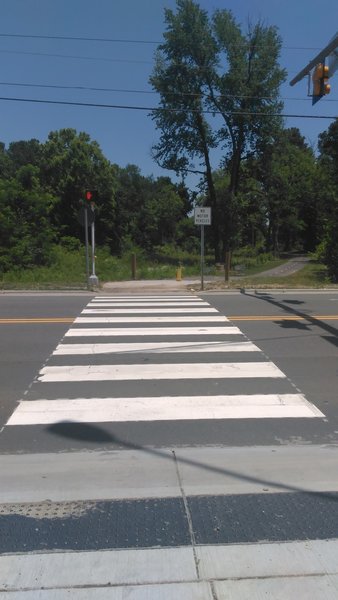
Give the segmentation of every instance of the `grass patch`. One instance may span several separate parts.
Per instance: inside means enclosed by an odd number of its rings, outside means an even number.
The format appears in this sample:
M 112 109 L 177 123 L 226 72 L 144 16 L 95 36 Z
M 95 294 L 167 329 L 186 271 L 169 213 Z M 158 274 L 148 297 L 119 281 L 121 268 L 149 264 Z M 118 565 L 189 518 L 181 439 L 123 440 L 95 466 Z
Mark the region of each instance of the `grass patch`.
M 86 276 L 85 257 L 76 252 L 64 251 L 58 248 L 53 254 L 52 265 L 47 267 L 37 267 L 30 269 L 17 269 L 0 274 L 0 289 L 61 289 L 63 288 L 86 289 Z

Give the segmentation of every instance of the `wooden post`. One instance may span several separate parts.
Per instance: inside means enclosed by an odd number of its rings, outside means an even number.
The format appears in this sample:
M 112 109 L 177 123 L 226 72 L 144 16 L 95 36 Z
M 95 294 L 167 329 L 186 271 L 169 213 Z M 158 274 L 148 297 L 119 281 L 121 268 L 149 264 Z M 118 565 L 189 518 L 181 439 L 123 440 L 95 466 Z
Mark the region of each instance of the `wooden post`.
M 228 283 L 229 281 L 230 270 L 231 262 L 231 253 L 228 249 L 225 253 L 225 263 L 224 267 L 225 277 L 225 282 Z
M 131 263 L 132 279 L 135 280 L 136 280 L 136 255 L 137 254 L 133 253 L 131 259 Z

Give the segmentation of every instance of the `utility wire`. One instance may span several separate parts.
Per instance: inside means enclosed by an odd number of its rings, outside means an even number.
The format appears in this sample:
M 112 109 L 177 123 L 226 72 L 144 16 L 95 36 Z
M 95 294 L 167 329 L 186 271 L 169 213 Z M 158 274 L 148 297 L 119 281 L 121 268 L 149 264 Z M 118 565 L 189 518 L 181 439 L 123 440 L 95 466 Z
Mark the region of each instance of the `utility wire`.
M 59 54 L 39 52 L 29 51 L 10 50 L 6 49 L 0 49 L 0 53 L 7 54 L 17 55 L 32 56 L 45 57 L 66 59 L 85 60 L 107 62 L 115 63 L 132 64 L 141 64 L 154 65 L 154 61 L 147 60 L 131 59 L 124 59 L 101 57 L 87 56 L 75 55 Z M 201 71 L 208 70 L 210 67 L 198 67 L 198 70 Z M 291 75 L 298 72 L 295 71 L 288 71 L 288 75 Z
M 151 44 L 159 44 L 163 42 L 152 40 L 126 39 L 112 38 L 105 38 L 85 37 L 65 36 L 43 35 L 16 34 L 0 33 L 0 37 L 9 38 L 21 38 L 38 39 L 72 41 L 85 41 L 111 43 L 128 43 Z
M 40 84 L 0 81 L 0 86 L 27 87 L 47 89 L 54 89 L 71 90 L 120 93 L 126 93 L 152 95 L 158 94 L 158 92 L 151 90 L 141 90 L 135 89 L 95 87 L 78 85 L 78 86 L 47 84 Z M 230 98 L 234 98 L 260 100 L 275 100 L 275 98 L 268 96 L 252 96 L 237 94 L 223 94 L 214 96 L 220 100 Z M 166 95 L 179 98 L 182 97 L 196 97 L 198 94 L 185 92 L 171 92 Z M 298 101 L 310 101 L 312 97 L 307 97 L 303 98 L 297 97 L 285 97 L 281 96 L 279 100 Z M 338 102 L 338 99 L 326 98 L 326 102 Z M 208 94 L 202 94 L 203 98 L 209 98 Z
M 86 60 L 91 60 L 107 62 L 124 63 L 150 64 L 152 65 L 153 61 L 138 60 L 132 59 L 116 59 L 104 57 L 81 56 L 77 55 L 73 55 L 55 54 L 39 52 L 23 51 L 8 50 L 4 50 L 0 49 L 0 53 L 19 55 L 27 55 L 48 57 L 59 58 Z
M 126 105 L 104 104 L 83 102 L 63 101 L 22 98 L 7 97 L 0 97 L 0 101 L 7 101 L 29 103 L 31 103 L 77 106 L 103 108 L 127 110 L 132 110 L 152 112 L 174 112 L 197 113 L 208 114 L 212 115 L 221 114 L 218 110 L 206 110 L 200 111 L 193 109 L 175 109 L 155 107 L 149 107 L 134 105 Z M 333 115 L 329 116 L 323 115 L 287 114 L 254 112 L 255 111 L 231 111 L 227 114 L 238 116 L 251 116 L 274 117 L 296 118 L 325 119 L 334 120 L 338 118 L 338 116 Z
M 87 37 L 65 36 L 43 35 L 18 34 L 0 33 L 0 37 L 7 38 L 39 39 L 51 40 L 76 41 L 96 42 L 111 43 L 121 43 L 150 44 L 157 45 L 162 44 L 164 40 L 160 41 L 152 40 L 126 39 L 114 38 L 103 38 Z M 282 48 L 290 50 L 322 50 L 318 47 L 308 47 L 286 46 L 282 46 Z

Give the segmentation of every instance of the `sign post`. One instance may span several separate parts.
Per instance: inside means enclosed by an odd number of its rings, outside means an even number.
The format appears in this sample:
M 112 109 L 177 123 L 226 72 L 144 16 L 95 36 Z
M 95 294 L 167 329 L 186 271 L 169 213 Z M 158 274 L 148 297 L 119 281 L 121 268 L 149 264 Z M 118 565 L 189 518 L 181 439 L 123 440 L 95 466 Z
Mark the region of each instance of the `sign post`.
M 204 225 L 211 225 L 211 207 L 196 207 L 194 214 L 194 221 L 195 225 L 201 225 L 201 290 L 204 291 Z

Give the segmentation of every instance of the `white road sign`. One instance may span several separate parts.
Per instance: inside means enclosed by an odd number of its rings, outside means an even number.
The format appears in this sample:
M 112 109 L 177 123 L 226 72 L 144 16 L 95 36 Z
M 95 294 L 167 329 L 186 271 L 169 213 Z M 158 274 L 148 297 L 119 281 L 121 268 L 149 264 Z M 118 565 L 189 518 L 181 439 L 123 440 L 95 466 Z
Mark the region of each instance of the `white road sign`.
M 194 221 L 195 225 L 211 225 L 211 207 L 196 207 L 194 213 Z

